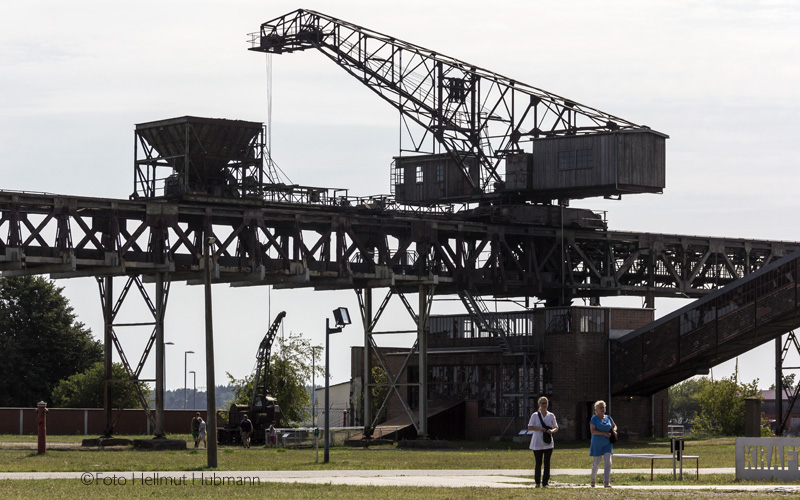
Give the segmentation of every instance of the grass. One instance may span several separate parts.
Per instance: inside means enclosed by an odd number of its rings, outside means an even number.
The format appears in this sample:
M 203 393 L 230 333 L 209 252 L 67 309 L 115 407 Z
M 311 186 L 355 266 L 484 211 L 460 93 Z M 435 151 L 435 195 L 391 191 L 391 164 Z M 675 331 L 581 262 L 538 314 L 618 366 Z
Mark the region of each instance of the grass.
M 255 463 L 258 469 L 284 470 L 365 469 L 531 469 L 533 461 L 532 454 L 525 445 L 505 442 L 497 443 L 453 442 L 450 450 L 405 450 L 390 446 L 372 447 L 368 449 L 340 447 L 331 447 L 331 462 L 326 465 L 315 462 L 316 452 L 312 449 L 266 449 L 262 447 L 245 450 L 240 447 L 220 447 L 218 458 L 219 470 L 253 470 Z M 0 470 L 11 472 L 46 471 L 116 471 L 203 470 L 207 462 L 205 450 L 192 448 L 182 451 L 151 452 L 137 451 L 122 447 L 110 449 L 82 448 L 51 450 L 40 456 L 33 450 L 13 445 L 17 443 L 35 443 L 35 436 L 16 436 L 0 435 L 0 443 L 5 443 L 0 450 Z M 701 456 L 700 467 L 734 467 L 734 439 L 728 438 L 686 442 L 686 453 Z M 590 468 L 588 446 L 584 443 L 559 443 L 552 459 L 552 468 Z M 620 444 L 614 448 L 617 453 L 669 453 L 669 441 L 654 440 Z M 643 468 L 649 465 L 645 461 L 619 458 L 614 461 L 614 469 Z M 84 436 L 50 436 L 48 443 L 79 443 Z M 667 467 L 668 461 L 662 461 L 661 467 Z M 189 435 L 175 437 L 189 439 Z
M 0 481 L 0 489 L 3 493 L 4 500 L 38 497 L 53 498 L 122 498 L 126 499 L 149 498 L 190 498 L 195 499 L 218 498 L 276 498 L 282 500 L 322 500 L 346 498 L 350 500 L 403 500 L 423 498 L 427 500 L 517 500 L 557 498 L 561 500 L 634 499 L 702 500 L 707 499 L 744 500 L 755 498 L 796 498 L 796 493 L 762 492 L 720 492 L 708 490 L 694 491 L 663 491 L 574 488 L 542 489 L 515 488 L 503 489 L 477 488 L 432 488 L 395 486 L 387 487 L 300 484 L 294 483 L 265 483 L 249 486 L 149 486 L 138 483 L 119 486 L 84 486 L 77 480 L 53 480 L 49 481 Z
M 485 488 L 458 488 L 386 487 L 269 483 L 242 486 L 174 485 L 145 485 L 130 481 L 124 485 L 84 485 L 78 480 L 51 480 L 41 481 L 12 480 L 0 482 L 3 500 L 44 495 L 65 498 L 191 498 L 198 499 L 224 496 L 234 498 L 278 497 L 282 500 L 344 498 L 359 500 L 427 498 L 434 499 L 497 499 L 510 500 L 559 496 L 559 500 L 651 498 L 684 499 L 721 498 L 738 500 L 762 497 L 796 498 L 796 493 L 766 492 L 679 491 L 564 488 L 541 490 L 526 488 L 493 489 Z M 372 447 L 368 449 L 333 447 L 329 464 L 318 463 L 314 449 L 280 449 L 220 447 L 218 471 L 246 470 L 440 469 L 532 469 L 533 455 L 525 445 L 505 442 L 451 442 L 452 448 L 444 450 L 406 450 L 391 446 Z M 136 451 L 129 447 L 102 449 L 77 447 L 84 436 L 50 436 L 48 443 L 72 443 L 74 448 L 51 450 L 40 456 L 31 447 L 37 441 L 35 436 L 0 435 L 0 471 L 9 472 L 47 471 L 57 472 L 152 471 L 206 471 L 207 456 L 204 449 L 155 452 Z M 686 441 L 686 453 L 701 456 L 701 467 L 734 467 L 734 438 Z M 618 458 L 614 462 L 613 483 L 618 486 L 676 485 L 670 475 L 657 475 L 654 482 L 649 482 L 649 474 L 625 473 L 625 469 L 646 468 L 645 461 Z M 587 443 L 558 443 L 552 461 L 553 469 L 576 468 L 587 470 L 590 466 Z M 615 447 L 616 453 L 668 453 L 669 441 L 649 440 L 634 443 L 624 442 Z M 692 478 L 693 468 L 686 467 L 683 484 L 694 485 L 748 484 L 736 481 L 733 474 L 701 475 L 698 482 Z M 577 476 L 555 475 L 554 484 L 585 486 L 589 482 L 588 474 Z M 174 437 L 190 440 L 188 434 Z M 143 436 L 119 436 L 137 438 Z

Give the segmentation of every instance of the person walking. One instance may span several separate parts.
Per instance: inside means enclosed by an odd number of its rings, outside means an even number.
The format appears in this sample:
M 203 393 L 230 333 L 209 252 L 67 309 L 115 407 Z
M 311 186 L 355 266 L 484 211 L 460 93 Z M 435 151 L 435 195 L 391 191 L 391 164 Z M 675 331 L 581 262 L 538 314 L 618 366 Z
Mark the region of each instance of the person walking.
M 527 429 L 533 432 L 529 448 L 533 450 L 535 461 L 535 487 L 542 487 L 547 488 L 549 484 L 550 474 L 550 461 L 554 446 L 553 434 L 558 431 L 558 426 L 555 415 L 548 411 L 549 399 L 543 396 L 538 399 L 538 411 L 533 413 L 529 421 Z M 542 465 L 544 465 L 544 472 L 542 475 Z
M 250 448 L 250 436 L 252 432 L 253 428 L 252 422 L 249 419 L 247 414 L 244 414 L 241 423 L 240 421 L 241 437 L 244 448 Z
M 196 414 L 193 418 L 191 422 L 191 427 L 192 435 L 194 442 L 194 447 L 197 448 L 199 443 L 198 439 L 199 433 L 200 423 L 202 419 L 199 412 L 196 412 Z
M 207 431 L 207 426 L 205 421 L 199 416 L 200 420 L 199 429 L 197 441 L 198 445 L 202 441 L 204 448 L 207 448 L 207 437 L 206 439 Z
M 606 414 L 606 405 L 604 401 L 600 400 L 594 404 L 595 415 L 591 418 L 590 423 L 591 440 L 590 447 L 590 454 L 593 458 L 591 477 L 591 486 L 595 488 L 596 482 L 596 476 L 602 459 L 605 467 L 603 476 L 604 487 L 611 488 L 610 478 L 613 450 L 613 442 L 616 441 L 617 427 L 612 418 Z
M 274 426 L 275 422 L 271 422 L 269 427 L 268 430 L 268 446 L 271 448 L 275 448 L 277 440 L 277 432 L 275 427 Z

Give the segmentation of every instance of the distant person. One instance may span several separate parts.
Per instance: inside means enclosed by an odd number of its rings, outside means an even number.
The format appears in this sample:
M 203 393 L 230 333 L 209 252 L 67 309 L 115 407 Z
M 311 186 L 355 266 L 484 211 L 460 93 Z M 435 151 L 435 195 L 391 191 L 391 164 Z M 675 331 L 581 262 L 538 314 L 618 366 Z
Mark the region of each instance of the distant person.
M 192 435 L 194 442 L 194 447 L 197 448 L 199 443 L 198 438 L 199 436 L 200 422 L 203 422 L 199 412 L 197 412 L 191 422 L 191 429 Z
M 276 446 L 277 436 L 277 432 L 274 426 L 275 422 L 271 422 L 269 427 L 268 430 L 268 444 L 270 448 L 274 448 Z
M 552 453 L 554 448 L 554 444 L 552 435 L 558 431 L 558 426 L 555 415 L 548 411 L 549 399 L 543 396 L 539 398 L 538 403 L 539 406 L 538 411 L 533 413 L 530 418 L 527 429 L 533 432 L 529 448 L 533 450 L 535 461 L 535 487 L 542 487 L 547 488 L 549 484 L 550 474 L 550 462 Z M 542 465 L 544 465 L 544 472 L 542 476 Z
M 613 420 L 610 416 L 605 414 L 606 407 L 605 401 L 599 400 L 594 405 L 595 414 L 590 421 L 591 440 L 590 447 L 590 454 L 593 458 L 593 462 L 591 474 L 591 486 L 595 488 L 596 482 L 596 476 L 602 458 L 604 464 L 604 487 L 611 488 L 610 478 L 613 450 L 612 435 L 616 441 L 617 427 Z
M 253 430 L 252 422 L 248 419 L 248 415 L 244 414 L 241 423 L 240 421 L 241 436 L 244 449 L 245 448 L 250 448 L 250 436 Z
M 200 441 L 202 441 L 204 445 L 204 448 L 207 448 L 207 437 L 206 439 L 207 431 L 207 425 L 205 421 L 200 417 L 200 423 L 198 436 L 197 443 L 199 444 Z

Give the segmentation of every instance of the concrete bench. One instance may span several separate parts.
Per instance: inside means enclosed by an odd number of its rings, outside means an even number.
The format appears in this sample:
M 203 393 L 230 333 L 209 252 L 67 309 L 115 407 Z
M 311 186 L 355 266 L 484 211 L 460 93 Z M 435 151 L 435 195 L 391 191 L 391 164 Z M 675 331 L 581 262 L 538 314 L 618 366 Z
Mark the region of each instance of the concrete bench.
M 654 466 L 655 460 L 673 460 L 673 454 L 614 454 L 613 457 L 639 459 L 646 459 L 651 461 L 651 481 L 653 480 Z M 682 455 L 682 460 L 695 460 L 696 464 L 696 479 L 699 479 L 699 456 L 687 455 Z

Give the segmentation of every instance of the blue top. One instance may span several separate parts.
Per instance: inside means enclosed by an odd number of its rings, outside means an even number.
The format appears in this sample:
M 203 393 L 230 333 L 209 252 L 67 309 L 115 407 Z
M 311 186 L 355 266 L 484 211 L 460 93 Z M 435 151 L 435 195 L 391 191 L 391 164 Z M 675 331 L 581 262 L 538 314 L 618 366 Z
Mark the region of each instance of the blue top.
M 592 434 L 591 437 L 590 452 L 590 456 L 601 456 L 607 453 L 613 453 L 613 446 L 610 442 L 609 438 L 605 436 Z M 606 414 L 602 420 L 597 415 L 593 415 L 590 421 L 590 424 L 595 426 L 595 430 L 602 432 L 611 432 L 613 425 L 613 419 Z

